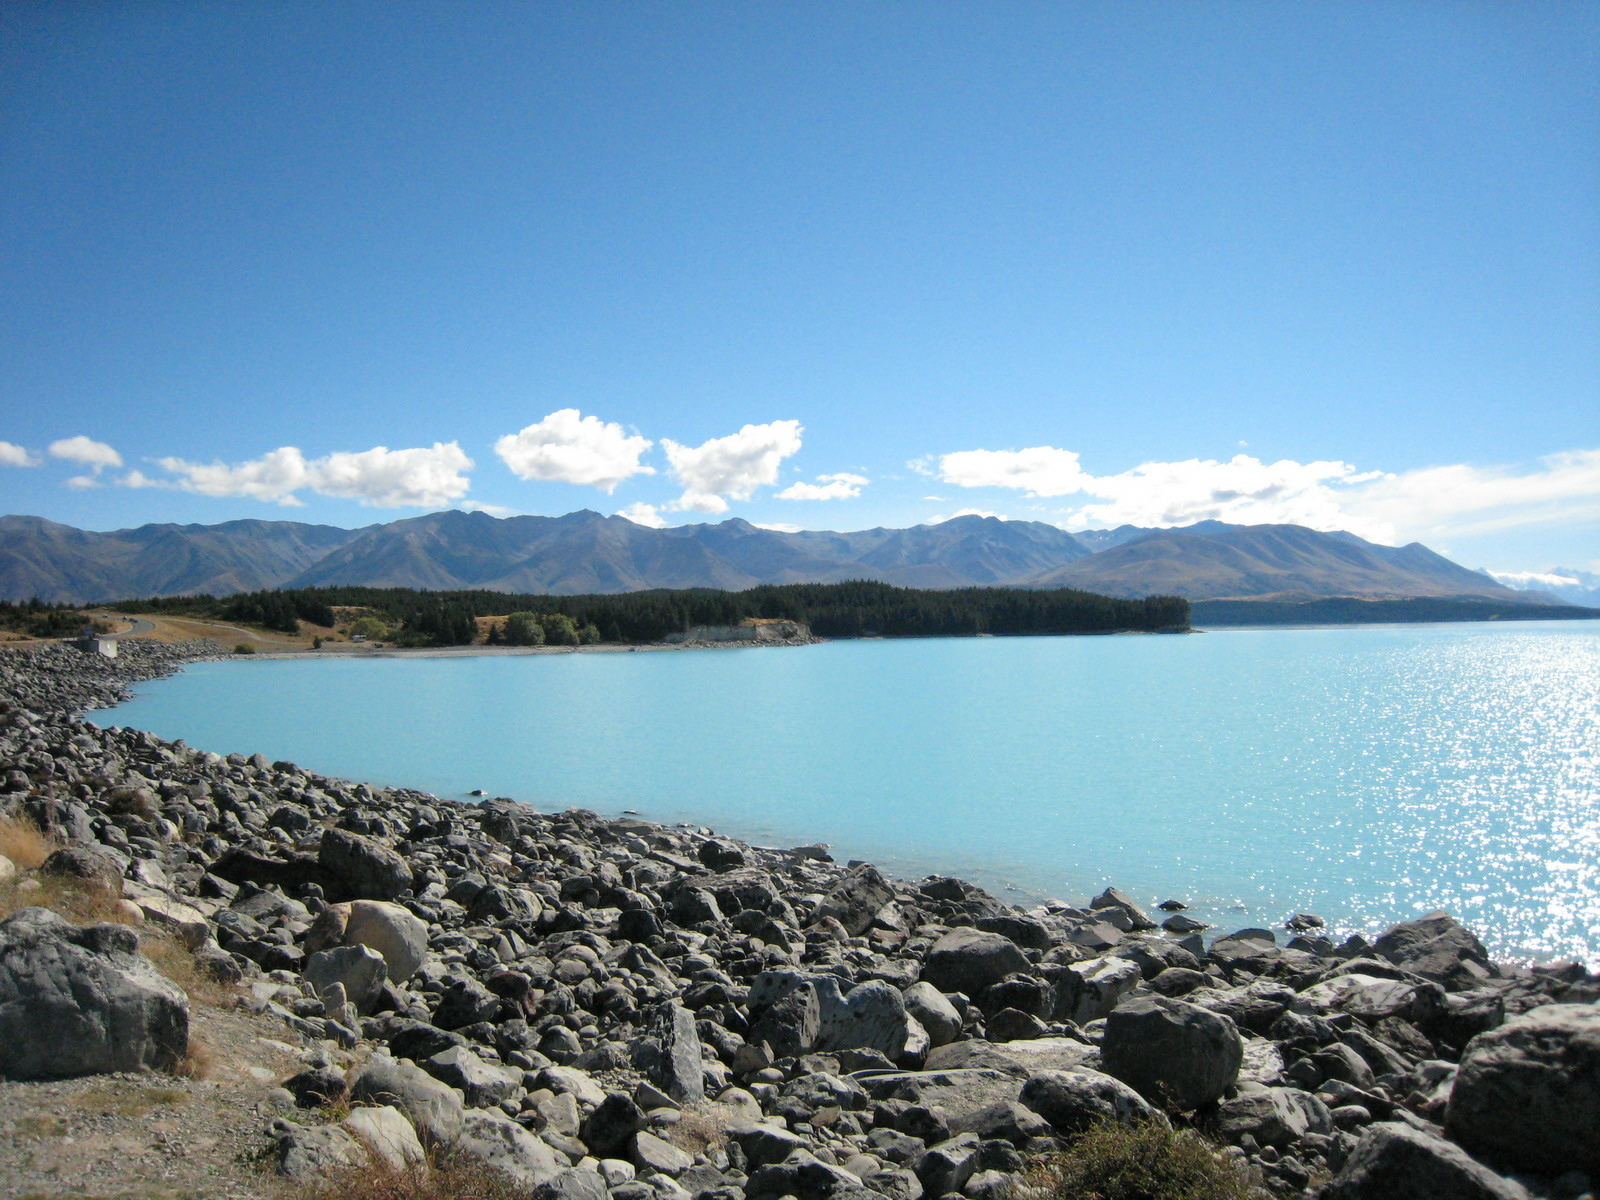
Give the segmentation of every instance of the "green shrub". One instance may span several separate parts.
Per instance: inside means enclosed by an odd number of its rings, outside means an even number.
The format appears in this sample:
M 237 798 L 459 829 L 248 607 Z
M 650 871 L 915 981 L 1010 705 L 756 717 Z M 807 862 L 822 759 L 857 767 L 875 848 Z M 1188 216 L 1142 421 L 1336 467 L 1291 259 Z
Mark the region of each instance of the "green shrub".
M 349 626 L 349 633 L 354 636 L 359 636 L 370 640 L 386 638 L 390 632 L 390 627 L 378 618 L 369 615 L 360 617 Z
M 235 645 L 233 652 L 237 655 L 252 654 L 256 653 L 256 649 L 252 644 L 242 642 Z
M 1251 1200 L 1254 1191 L 1238 1169 L 1193 1132 L 1176 1132 L 1153 1123 L 1130 1126 L 1108 1121 L 1092 1127 L 1065 1153 L 1038 1161 L 1020 1182 L 1013 1200 Z

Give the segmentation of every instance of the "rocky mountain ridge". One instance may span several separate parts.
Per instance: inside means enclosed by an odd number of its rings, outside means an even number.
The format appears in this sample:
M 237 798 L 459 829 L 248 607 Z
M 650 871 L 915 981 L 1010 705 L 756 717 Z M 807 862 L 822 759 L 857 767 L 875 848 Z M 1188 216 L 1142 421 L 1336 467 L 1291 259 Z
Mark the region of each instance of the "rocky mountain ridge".
M 905 529 L 778 532 L 741 520 L 657 530 L 585 510 L 560 517 L 497 517 L 451 510 L 353 530 L 279 522 L 238 521 L 216 526 L 155 525 L 110 533 L 89 533 L 33 517 L 0 517 L 0 599 L 82 603 L 130 598 L 338 585 L 564 594 L 698 587 L 735 590 L 766 584 L 870 579 L 919 589 L 978 586 L 1071 587 L 1125 598 L 1164 593 L 1188 598 L 1469 597 L 1536 605 L 1547 599 L 1505 587 L 1490 576 L 1458 566 L 1417 543 L 1394 548 L 1291 525 L 1237 526 L 1208 521 L 1182 529 L 1122 529 L 1072 534 L 1048 524 L 973 516 Z

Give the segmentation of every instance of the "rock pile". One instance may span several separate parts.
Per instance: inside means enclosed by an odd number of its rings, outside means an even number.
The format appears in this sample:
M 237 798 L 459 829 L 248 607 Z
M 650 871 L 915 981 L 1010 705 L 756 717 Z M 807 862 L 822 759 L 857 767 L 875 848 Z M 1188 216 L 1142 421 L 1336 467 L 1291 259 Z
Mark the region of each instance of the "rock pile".
M 1271 1194 L 1339 1197 L 1580 1195 L 1600 1168 L 1600 980 L 1572 964 L 1525 969 L 1494 965 L 1472 934 L 1441 913 L 1335 946 L 1305 914 L 1291 938 L 1245 929 L 1205 945 L 1197 933 L 1169 933 L 1114 889 L 1079 907 L 1053 902 L 1023 912 L 956 878 L 890 881 L 868 864 L 836 864 L 819 851 L 754 848 L 701 830 L 569 811 L 549 815 L 504 799 L 472 804 L 327 778 L 261 756 L 207 754 L 139 732 L 93 727 L 76 714 L 199 653 L 130 642 L 116 661 L 50 649 L 0 655 L 0 812 L 25 814 L 73 850 L 75 870 L 103 872 L 148 919 L 179 931 L 201 960 L 311 1043 L 305 1069 L 282 1083 L 287 1115 L 271 1126 L 280 1171 L 299 1177 L 358 1160 L 363 1145 L 399 1164 L 446 1146 L 495 1166 L 552 1200 L 915 1200 L 955 1196 L 1001 1200 L 1034 1157 L 1062 1149 L 1093 1120 L 1173 1122 L 1199 1127 Z M 0 1071 L 17 1078 L 42 1071 L 24 1011 L 70 1018 L 31 973 L 10 969 L 12 945 L 50 943 L 60 965 L 94 954 L 129 967 L 115 935 L 64 931 L 33 910 L 0 927 Z M 339 1125 L 293 1120 L 293 1112 L 351 1101 L 358 1107 Z

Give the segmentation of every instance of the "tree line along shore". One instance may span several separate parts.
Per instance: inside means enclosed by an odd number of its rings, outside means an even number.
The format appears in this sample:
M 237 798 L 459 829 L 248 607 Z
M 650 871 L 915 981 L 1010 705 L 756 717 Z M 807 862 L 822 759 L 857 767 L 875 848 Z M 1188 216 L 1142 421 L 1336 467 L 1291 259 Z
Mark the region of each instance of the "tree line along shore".
M 486 591 L 426 591 L 407 588 L 334 587 L 245 593 L 223 598 L 192 596 L 121 600 L 88 607 L 98 610 L 237 622 L 292 636 L 311 630 L 405 646 L 650 644 L 700 628 L 737 626 L 752 621 L 792 621 L 825 638 L 1151 632 L 1187 629 L 1189 604 L 1181 598 L 1157 596 L 1128 601 L 1070 589 L 965 588 L 939 591 L 862 582 L 763 586 L 737 592 L 691 589 L 579 595 L 523 595 Z M 44 636 L 67 636 L 81 626 L 83 607 L 29 602 L 0 604 L 0 625 Z
M 393 1196 L 560 1200 L 1063 1200 L 1078 1196 L 1185 1198 L 1579 1197 L 1600 1173 L 1600 979 L 1579 964 L 1496 964 L 1472 934 L 1442 912 L 1334 943 L 1311 914 L 1207 940 L 1174 900 L 1157 913 L 1111 887 L 1091 900 L 1016 908 L 957 878 L 894 881 L 865 863 L 836 864 L 824 847 L 761 848 L 699 830 L 493 800 L 474 804 L 325 777 L 260 755 L 206 753 L 141 732 L 94 726 L 82 714 L 219 647 L 132 642 L 113 660 L 54 644 L 0 652 L 0 848 L 0 1018 L 0 1113 L 62 1080 L 163 1071 L 203 1126 L 205 1054 L 192 1033 L 213 1007 L 254 1012 L 297 1057 L 227 1116 L 253 1159 L 189 1163 L 234 1179 L 229 1194 L 351 1200 Z M 18 1140 L 0 1148 L 0 1193 L 25 1194 L 41 1182 Z M 135 1158 L 102 1166 L 139 1195 Z

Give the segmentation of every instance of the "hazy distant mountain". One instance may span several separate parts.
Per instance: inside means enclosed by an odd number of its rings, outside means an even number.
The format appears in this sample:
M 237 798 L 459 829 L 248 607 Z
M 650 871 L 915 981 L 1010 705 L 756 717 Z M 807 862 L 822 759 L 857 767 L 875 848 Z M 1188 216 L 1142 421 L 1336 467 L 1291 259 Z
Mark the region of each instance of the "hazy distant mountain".
M 940 588 L 985 585 L 1076 588 L 1116 595 L 1179 594 L 1193 599 L 1246 598 L 1480 596 L 1506 602 L 1541 603 L 1539 596 L 1506 588 L 1485 574 L 1467 570 L 1416 544 L 1399 548 L 1374 545 L 1350 534 L 1318 532 L 1296 526 L 1235 526 L 1211 521 L 1178 530 L 1122 529 L 1071 534 L 1051 525 L 974 516 L 906 529 L 781 533 L 740 520 L 656 530 L 593 512 L 504 518 L 451 510 L 354 530 L 281 522 L 239 521 L 213 526 L 153 525 L 111 533 L 91 533 L 32 517 L 0 517 L 0 597 L 76 601 L 341 584 L 562 594 L 692 587 L 739 589 L 759 584 L 873 579 L 906 586 Z
M 1344 532 L 1320 532 L 1293 525 L 1234 526 L 1218 522 L 1204 522 L 1181 529 L 1146 531 L 1072 564 L 1029 578 L 1028 587 L 1070 586 L 1120 596 L 1141 596 L 1161 591 L 1196 599 L 1247 598 L 1293 599 L 1338 596 L 1377 598 L 1476 596 L 1537 602 L 1533 597 L 1514 592 L 1415 543 L 1402 547 L 1381 546 Z
M 80 602 L 128 597 L 209 593 L 219 595 L 279 586 L 362 532 L 293 522 L 241 520 L 211 526 L 158 524 L 107 533 L 87 532 L 36 517 L 0 516 L 0 598 L 19 600 L 35 597 L 52 602 Z

